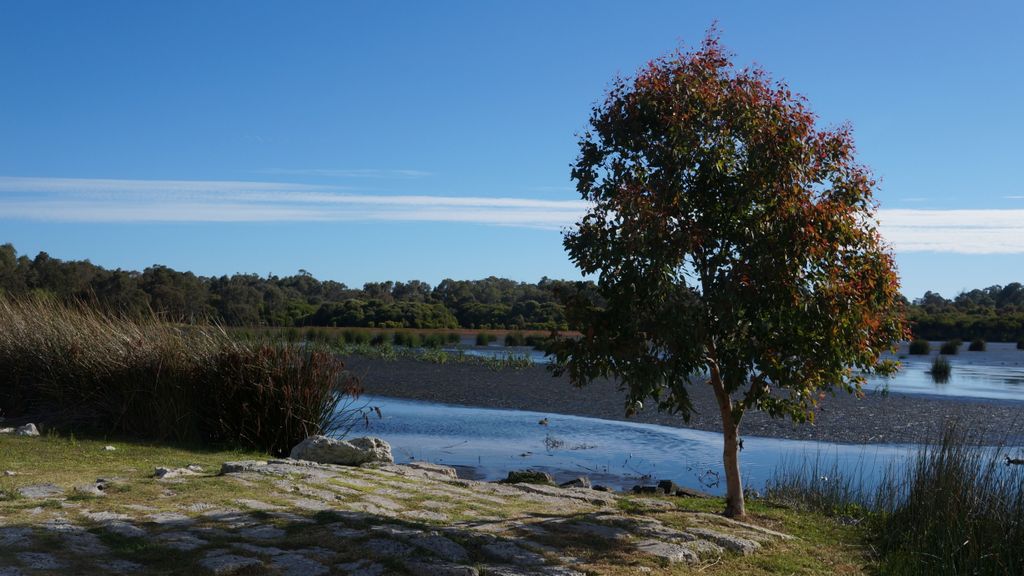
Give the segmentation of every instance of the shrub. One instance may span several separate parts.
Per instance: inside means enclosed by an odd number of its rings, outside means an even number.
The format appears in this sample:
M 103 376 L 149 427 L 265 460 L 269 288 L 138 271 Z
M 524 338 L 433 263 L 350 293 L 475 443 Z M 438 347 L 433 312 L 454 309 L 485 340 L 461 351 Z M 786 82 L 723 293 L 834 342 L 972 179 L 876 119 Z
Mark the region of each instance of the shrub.
M 986 344 L 985 340 L 980 338 L 975 338 L 968 347 L 968 351 L 986 351 Z
M 302 344 L 236 341 L 219 328 L 204 326 L 179 327 L 155 319 L 139 320 L 104 315 L 88 308 L 64 305 L 48 299 L 12 300 L 0 299 L 0 402 L 9 418 L 43 420 L 53 427 L 162 440 L 256 448 L 280 456 L 308 435 L 335 431 L 346 416 L 338 407 L 360 393 L 357 383 L 348 376 L 341 361 L 326 349 Z
M 941 355 L 935 357 L 933 361 L 930 373 L 934 381 L 941 383 L 944 383 L 948 381 L 951 374 L 951 365 L 948 359 Z
M 940 349 L 940 353 L 944 355 L 954 355 L 958 354 L 959 349 L 962 345 L 962 341 L 959 339 L 953 339 L 943 343 Z
M 1019 350 L 1024 350 L 1024 339 L 1020 339 L 1022 340 L 1018 340 L 1016 348 Z
M 514 346 L 524 346 L 526 342 L 526 338 L 522 333 L 518 332 L 511 332 L 506 335 L 504 341 L 505 346 L 511 347 Z
M 393 342 L 394 346 L 401 346 L 409 348 L 419 347 L 419 336 L 414 333 L 401 331 L 394 333 Z
M 456 345 L 461 343 L 461 334 L 454 332 L 446 334 L 446 342 L 449 344 L 454 344 Z
M 930 353 L 930 344 L 927 340 L 921 339 L 915 339 L 909 343 L 909 354 L 914 355 L 926 355 Z
M 433 349 L 437 349 L 442 347 L 445 341 L 441 335 L 437 334 L 425 334 L 421 336 L 421 343 L 422 347 Z
M 476 337 L 476 346 L 487 346 L 496 340 L 496 336 L 492 334 L 484 332 L 479 332 Z
M 379 347 L 384 345 L 390 340 L 388 334 L 382 332 L 374 333 L 370 340 L 369 344 L 375 347 Z

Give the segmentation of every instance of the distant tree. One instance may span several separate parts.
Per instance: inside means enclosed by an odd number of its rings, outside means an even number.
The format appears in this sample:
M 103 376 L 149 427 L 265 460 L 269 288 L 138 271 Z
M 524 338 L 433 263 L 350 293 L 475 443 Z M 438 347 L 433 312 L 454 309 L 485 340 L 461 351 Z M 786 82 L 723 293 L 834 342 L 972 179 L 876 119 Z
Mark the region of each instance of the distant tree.
M 735 69 L 713 30 L 698 51 L 676 53 L 653 61 L 634 78 L 614 81 L 605 101 L 594 109 L 571 175 L 581 196 L 593 206 L 563 241 L 572 261 L 586 274 L 598 274 L 598 291 L 607 303 L 602 310 L 586 297 L 573 298 L 567 313 L 583 330 L 579 340 L 565 339 L 555 345 L 560 368 L 578 386 L 600 377 L 616 376 L 628 393 L 627 413 L 652 397 L 659 408 L 689 416 L 692 407 L 687 388 L 693 378 L 706 379 L 717 400 L 724 433 L 723 457 L 727 483 L 726 516 L 746 515 L 738 461 L 740 422 L 749 408 L 801 422 L 813 419 L 816 402 L 834 388 L 859 393 L 866 372 L 892 372 L 894 364 L 879 361 L 880 354 L 906 335 L 893 257 L 877 232 L 872 198 L 874 183 L 866 169 L 855 162 L 850 128 L 819 130 L 803 99 L 759 69 Z

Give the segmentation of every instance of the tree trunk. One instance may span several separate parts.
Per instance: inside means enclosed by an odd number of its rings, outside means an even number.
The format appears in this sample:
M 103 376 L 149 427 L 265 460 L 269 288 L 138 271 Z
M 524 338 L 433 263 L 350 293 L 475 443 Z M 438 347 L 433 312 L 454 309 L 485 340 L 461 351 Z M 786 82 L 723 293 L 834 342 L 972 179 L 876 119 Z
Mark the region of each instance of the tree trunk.
M 713 388 L 719 405 L 722 422 L 724 443 L 723 452 L 723 462 L 726 475 L 727 494 L 726 499 L 726 507 L 723 513 L 726 517 L 741 518 L 746 516 L 743 490 L 738 461 L 739 443 L 739 424 L 734 417 L 731 398 L 725 390 L 717 364 L 711 363 L 711 384 Z

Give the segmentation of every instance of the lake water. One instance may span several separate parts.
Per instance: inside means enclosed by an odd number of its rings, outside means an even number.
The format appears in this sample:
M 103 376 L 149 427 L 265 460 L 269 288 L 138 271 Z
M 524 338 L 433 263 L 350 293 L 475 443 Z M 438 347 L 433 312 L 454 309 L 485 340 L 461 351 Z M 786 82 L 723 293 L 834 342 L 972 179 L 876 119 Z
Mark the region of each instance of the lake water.
M 891 392 L 950 396 L 970 398 L 1010 400 L 1024 400 L 1024 351 L 1016 349 L 1016 343 L 989 343 L 985 352 L 969 352 L 965 342 L 959 354 L 946 356 L 952 365 L 952 372 L 947 382 L 937 383 L 929 374 L 932 362 L 942 342 L 932 342 L 932 354 L 925 356 L 912 356 L 907 354 L 907 344 L 903 344 L 895 355 L 886 355 L 892 359 L 899 359 L 902 363 L 901 371 L 893 378 L 872 378 L 865 389 L 871 391 L 886 388 Z M 511 355 L 527 357 L 537 364 L 544 364 L 551 361 L 542 352 L 526 347 L 489 346 L 485 347 L 465 346 L 459 349 L 465 354 L 500 358 Z
M 359 425 L 350 435 L 371 434 L 389 441 L 397 462 L 426 461 L 458 467 L 463 477 L 491 480 L 503 479 L 509 470 L 532 468 L 549 472 L 560 482 L 586 474 L 593 482 L 617 489 L 629 489 L 634 485 L 672 478 L 678 484 L 714 493 L 724 493 L 725 480 L 722 465 L 722 440 L 720 434 L 679 428 L 534 412 L 475 408 L 380 397 L 362 397 L 371 405 L 380 407 L 383 418 L 372 417 L 368 430 Z M 892 464 L 901 464 L 913 451 L 913 446 L 899 445 L 860 446 L 753 437 L 745 437 L 740 459 L 745 485 L 760 490 L 777 466 L 818 461 L 823 469 L 830 469 L 834 463 L 846 476 L 859 477 L 869 486 Z

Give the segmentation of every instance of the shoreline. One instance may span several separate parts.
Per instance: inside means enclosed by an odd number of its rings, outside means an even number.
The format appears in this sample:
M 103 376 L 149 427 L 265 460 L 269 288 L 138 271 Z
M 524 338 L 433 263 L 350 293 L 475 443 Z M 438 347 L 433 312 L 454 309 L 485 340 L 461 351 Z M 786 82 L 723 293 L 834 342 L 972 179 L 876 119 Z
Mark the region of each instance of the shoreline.
M 555 378 L 542 366 L 496 371 L 483 366 L 460 364 L 437 364 L 409 359 L 381 360 L 349 355 L 343 359 L 349 371 L 361 379 L 365 394 L 466 406 L 553 413 L 620 421 L 655 424 L 721 433 L 717 405 L 709 387 L 697 384 L 689 387 L 694 413 L 687 424 L 681 416 L 658 412 L 650 403 L 636 417 L 626 418 L 624 414 L 625 396 L 613 381 L 599 380 L 583 388 L 574 388 L 565 377 Z M 977 436 L 978 441 L 988 444 L 1024 445 L 1024 401 L 969 398 L 891 392 L 885 395 L 867 390 L 862 400 L 841 391 L 819 402 L 814 424 L 797 424 L 753 411 L 745 414 L 740 435 L 851 444 L 920 444 L 938 441 L 948 423 L 957 422 Z

